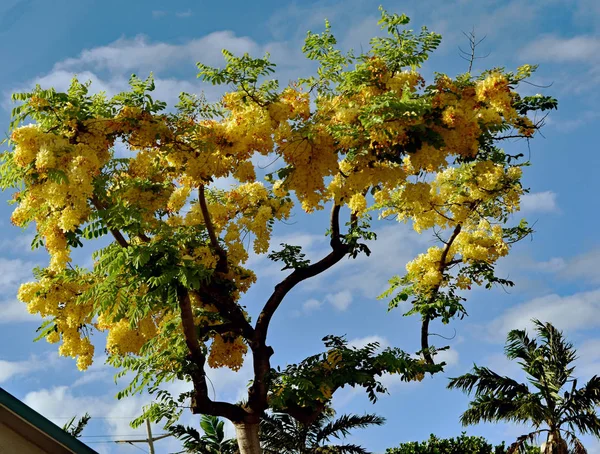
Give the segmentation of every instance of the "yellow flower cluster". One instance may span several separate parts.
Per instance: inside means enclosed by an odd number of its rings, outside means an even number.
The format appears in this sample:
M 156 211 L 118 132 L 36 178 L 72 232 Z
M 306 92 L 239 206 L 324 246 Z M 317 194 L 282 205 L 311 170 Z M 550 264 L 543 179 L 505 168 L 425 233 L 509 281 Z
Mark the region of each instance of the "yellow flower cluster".
M 52 318 L 56 329 L 45 338 L 51 343 L 57 343 L 62 339 L 62 343 L 59 348 L 59 354 L 63 356 L 69 356 L 77 358 L 77 365 L 80 370 L 86 369 L 92 362 L 94 348 L 85 333 L 85 329 L 91 325 L 92 321 L 93 303 L 81 301 L 77 298 L 92 285 L 85 282 L 81 279 L 77 280 L 52 277 L 43 277 L 39 281 L 22 284 L 17 296 L 22 302 L 27 303 L 27 309 L 32 314 L 38 314 L 43 318 Z
M 406 269 L 410 280 L 413 284 L 415 289 L 418 293 L 429 295 L 433 289 L 439 287 L 442 283 L 443 275 L 441 265 L 442 249 L 436 246 L 429 248 L 427 252 L 420 254 L 406 265 Z
M 210 351 L 207 362 L 210 367 L 215 368 L 227 367 L 235 371 L 239 370 L 243 364 L 244 355 L 247 353 L 247 347 L 242 338 L 238 337 L 233 338 L 216 334 L 210 346 Z
M 111 354 L 123 355 L 130 354 L 138 354 L 143 345 L 157 334 L 157 329 L 154 321 L 151 316 L 147 316 L 134 325 L 125 317 L 114 323 L 107 321 L 105 314 L 101 314 L 98 319 L 97 324 L 97 328 L 102 331 L 108 330 L 108 334 L 106 344 L 106 350 Z
M 18 196 L 19 203 L 12 215 L 12 222 L 16 225 L 23 226 L 32 221 L 36 222 L 39 231 L 51 256 L 50 269 L 58 272 L 64 269 L 70 260 L 65 234 L 73 231 L 88 220 L 91 210 L 87 201 L 93 197 L 93 182 L 102 168 L 110 158 L 109 149 L 111 141 L 106 138 L 107 130 L 100 127 L 107 124 L 90 122 L 85 128 L 86 132 L 81 134 L 75 143 L 65 137 L 42 131 L 39 126 L 29 125 L 17 128 L 10 137 L 15 144 L 14 161 L 17 166 L 25 170 L 27 187 L 25 191 Z
M 266 187 L 260 182 L 253 182 L 239 185 L 233 189 L 224 193 L 223 201 L 208 203 L 208 209 L 217 234 L 225 233 L 224 238 L 229 250 L 229 260 L 236 265 L 247 261 L 247 255 L 242 240 L 242 234 L 246 232 L 254 234 L 254 251 L 259 254 L 268 251 L 271 229 L 270 221 L 276 219 L 280 220 L 289 218 L 292 206 L 291 202 L 272 197 Z M 191 226 L 205 224 L 200 205 L 196 203 L 192 205 L 184 220 L 184 224 Z
M 272 99 L 236 90 L 222 96 L 222 113 L 209 120 L 182 113 L 177 115 L 154 114 L 139 107 L 124 106 L 113 116 L 111 108 L 82 120 L 80 115 L 23 126 L 12 131 L 13 165 L 23 177 L 25 189 L 15 196 L 17 205 L 11 220 L 21 227 L 33 221 L 50 254 L 49 276 L 21 287 L 19 295 L 31 312 L 54 319 L 57 329 L 46 337 L 51 342 L 62 342 L 60 353 L 77 357 L 80 369 L 89 366 L 94 349 L 85 333 L 93 325 L 94 302 L 80 302 L 78 296 L 95 283 L 93 278 L 74 281 L 60 278 L 70 260 L 68 240 L 81 228 L 100 215 L 116 223 L 109 228 L 122 230 L 127 241 L 134 246 L 199 233 L 198 238 L 181 240 L 179 264 L 192 262 L 213 271 L 219 259 L 215 245 L 199 242 L 210 225 L 227 255 L 229 271 L 218 276 L 231 282 L 235 301 L 257 280 L 253 272 L 242 267 L 249 255 L 246 239 L 250 234 L 255 254 L 268 252 L 274 221 L 288 219 L 293 207 L 291 193 L 306 212 L 317 210 L 329 202 L 347 206 L 355 216 L 365 216 L 371 209 L 402 222 L 410 221 L 418 232 L 435 227 L 447 232 L 461 226 L 449 251 L 434 246 L 407 265 L 408 278 L 418 292 L 428 294 L 445 284 L 445 267 L 452 261 L 493 263 L 508 251 L 498 219 L 519 209 L 521 168 L 483 160 L 478 154 L 481 135 L 498 130 L 499 125 L 511 126 L 527 137 L 535 130 L 529 118 L 518 115 L 513 106 L 515 98 L 506 76 L 497 70 L 476 81 L 453 80 L 442 75 L 423 93 L 424 79 L 415 71 L 392 71 L 381 58 L 369 58 L 359 65 L 362 80 L 352 87 L 313 99 L 294 84 Z M 165 335 L 177 314 L 165 307 L 156 309 L 133 325 L 131 313 L 117 315 L 103 308 L 94 327 L 108 332 L 107 351 L 114 356 L 137 355 L 148 340 Z M 210 344 L 209 366 L 238 369 L 248 348 L 241 338 L 216 335 Z M 270 187 L 256 181 L 255 154 L 276 158 L 279 178 Z M 115 142 L 133 152 L 129 159 L 113 160 Z M 42 115 L 50 103 L 34 95 L 28 104 Z M 233 189 L 214 189 L 215 183 L 225 178 L 238 180 Z M 210 219 L 206 219 L 196 194 L 203 189 Z M 468 288 L 472 281 L 459 275 L 454 283 L 460 288 Z M 193 300 L 197 314 L 215 309 Z M 200 314 L 195 321 L 198 325 L 214 323 Z M 78 111 L 74 102 L 66 106 L 64 115 Z M 142 285 L 124 291 L 145 293 Z
M 516 113 L 512 105 L 512 94 L 506 76 L 498 72 L 493 72 L 481 81 L 476 84 L 476 95 L 478 101 L 488 104 L 504 117 L 507 121 L 512 121 L 516 119 Z

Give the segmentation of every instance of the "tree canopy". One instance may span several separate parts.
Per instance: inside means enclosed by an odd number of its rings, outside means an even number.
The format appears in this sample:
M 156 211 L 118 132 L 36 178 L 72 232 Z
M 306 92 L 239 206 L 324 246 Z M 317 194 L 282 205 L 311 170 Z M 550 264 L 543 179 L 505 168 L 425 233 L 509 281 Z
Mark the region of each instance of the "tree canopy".
M 256 452 L 242 445 L 257 446 L 258 422 L 266 409 L 275 409 L 308 424 L 317 419 L 336 390 L 346 385 L 363 386 L 372 400 L 385 389 L 378 379 L 383 373 L 397 374 L 404 380 L 416 380 L 442 369 L 428 340 L 430 321 L 466 315 L 463 293 L 474 285 L 512 284 L 494 275 L 496 261 L 507 255 L 512 244 L 532 232 L 525 222 L 508 224 L 526 190 L 521 183 L 524 155 L 504 153 L 498 142 L 515 137 L 530 139 L 543 122 L 533 122 L 527 114 L 556 107 L 556 100 L 542 95 L 519 96 L 517 86 L 536 69 L 527 64 L 512 72 L 501 68 L 453 77 L 438 72 L 428 84 L 417 70 L 441 42 L 441 36 L 424 28 L 418 32 L 406 29 L 409 18 L 382 10 L 381 25 L 387 36 L 372 38 L 370 50 L 357 55 L 339 50 L 328 23 L 322 34 L 308 33 L 303 50 L 318 66 L 315 76 L 297 79 L 282 89 L 272 77 L 276 66 L 268 59 L 224 52 L 225 67 L 214 68 L 198 63 L 200 79 L 230 88 L 218 102 L 210 103 L 201 96 L 183 93 L 174 109 L 152 98 L 153 79 L 131 78 L 129 91 L 112 96 L 90 93 L 90 85 L 75 79 L 66 94 L 40 87 L 13 96 L 20 104 L 14 109 L 10 145 L 1 169 L 2 188 L 16 188 L 12 223 L 24 227 L 34 223 L 37 233 L 33 246 L 45 246 L 50 256 L 49 266 L 35 270 L 35 281 L 23 285 L 17 294 L 31 312 L 45 318 L 39 336 L 59 345 L 59 354 L 76 358 L 79 369 L 89 368 L 95 354 L 90 336 L 95 330 L 105 332 L 108 363 L 135 377 L 121 395 L 159 388 L 165 380 L 189 379 L 192 412 L 225 417 L 237 424 L 241 452 Z M 420 358 L 396 348 L 352 347 L 342 337 L 326 337 L 325 352 L 279 370 L 272 367 L 268 332 L 271 321 L 287 294 L 303 281 L 324 272 L 341 261 L 370 251 L 364 241 L 377 238 L 370 225 L 371 216 L 411 223 L 417 232 L 433 230 L 440 241 L 406 265 L 406 274 L 392 278 L 386 294 L 392 307 L 410 299 L 410 313 L 419 314 L 422 322 Z M 275 224 L 286 221 L 294 211 L 308 216 L 326 207 L 331 211 L 328 233 L 331 250 L 319 260 L 310 263 L 297 245 L 285 244 L 275 251 L 269 241 Z M 232 403 L 209 398 L 205 367 L 239 369 L 250 349 L 254 376 L 245 403 Z M 266 254 L 290 272 L 261 303 L 244 306 L 242 296 L 256 281 L 255 271 L 246 266 L 250 254 Z M 113 241 L 93 254 L 92 267 L 72 265 L 71 250 L 105 234 Z M 273 156 L 274 170 L 258 182 L 255 156 Z M 232 187 L 222 187 L 224 177 L 237 181 Z M 154 407 L 154 418 L 165 413 Z
M 483 437 L 473 436 L 468 436 L 463 432 L 459 437 L 444 439 L 439 438 L 432 434 L 427 441 L 419 442 L 411 442 L 401 443 L 399 447 L 386 449 L 386 454 L 506 454 L 507 451 L 504 443 L 494 446 L 488 442 Z M 534 446 L 524 445 L 518 454 L 539 454 L 539 448 Z

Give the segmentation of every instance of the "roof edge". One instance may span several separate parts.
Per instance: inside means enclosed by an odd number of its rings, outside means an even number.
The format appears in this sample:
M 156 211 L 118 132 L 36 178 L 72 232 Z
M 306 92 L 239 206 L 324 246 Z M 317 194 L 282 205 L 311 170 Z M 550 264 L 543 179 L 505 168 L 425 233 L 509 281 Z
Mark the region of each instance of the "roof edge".
M 97 452 L 66 432 L 58 426 L 45 417 L 28 406 L 1 387 L 0 388 L 0 405 L 5 407 L 9 410 L 47 435 L 63 446 L 77 454 L 98 454 Z

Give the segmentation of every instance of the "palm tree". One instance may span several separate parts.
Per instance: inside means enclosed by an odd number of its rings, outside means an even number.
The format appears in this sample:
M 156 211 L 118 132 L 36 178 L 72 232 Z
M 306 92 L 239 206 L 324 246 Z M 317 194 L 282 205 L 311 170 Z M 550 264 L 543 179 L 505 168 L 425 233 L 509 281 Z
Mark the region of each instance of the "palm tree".
M 80 437 L 84 429 L 87 425 L 91 417 L 87 412 L 75 423 L 76 416 L 75 416 L 61 428 L 72 436 L 76 438 Z
M 264 454 L 369 454 L 366 450 L 360 446 L 353 444 L 339 444 L 331 445 L 327 443 L 333 438 L 341 439 L 346 437 L 354 429 L 384 424 L 385 419 L 374 414 L 356 415 L 343 415 L 335 420 L 333 409 L 325 412 L 312 424 L 308 426 L 303 425 L 288 415 L 278 413 L 266 415 L 261 423 L 260 430 L 261 443 Z
M 474 366 L 472 372 L 450 380 L 448 388 L 458 388 L 469 394 L 474 390 L 475 398 L 460 418 L 464 426 L 486 421 L 492 422 L 503 421 L 531 424 L 535 430 L 518 438 L 508 450 L 508 454 L 518 452 L 527 441 L 546 433 L 546 441 L 540 450 L 546 454 L 567 454 L 570 446 L 574 454 L 588 453 L 576 434 L 590 434 L 600 438 L 600 420 L 594 408 L 600 404 L 600 377 L 594 376 L 582 388 L 577 388 L 577 380 L 573 376 L 576 353 L 573 347 L 553 325 L 533 320 L 539 339 L 530 339 L 525 330 L 513 330 L 508 334 L 505 349 L 506 356 L 512 360 L 519 360 L 519 364 L 526 374 L 529 385 L 498 374 L 487 368 Z
M 202 437 L 196 429 L 179 425 L 174 425 L 169 428 L 169 432 L 183 443 L 184 450 L 179 453 L 214 454 L 238 454 L 237 443 L 235 439 L 226 439 L 224 432 L 224 422 L 215 416 L 202 415 L 200 425 L 204 432 Z

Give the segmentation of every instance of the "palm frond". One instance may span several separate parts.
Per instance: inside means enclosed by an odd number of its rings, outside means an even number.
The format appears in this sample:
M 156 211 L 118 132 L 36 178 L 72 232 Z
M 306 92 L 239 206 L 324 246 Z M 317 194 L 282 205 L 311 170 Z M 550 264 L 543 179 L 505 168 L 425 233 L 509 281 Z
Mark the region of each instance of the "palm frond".
M 303 441 L 299 429 L 298 424 L 290 415 L 281 413 L 264 414 L 260 427 L 260 434 L 261 446 L 266 453 L 270 452 L 277 453 L 284 453 L 293 452 L 292 450 L 297 448 Z
M 328 440 L 329 438 L 334 437 L 339 439 L 348 436 L 351 430 L 356 429 L 365 428 L 369 426 L 375 425 L 379 426 L 385 424 L 385 418 L 372 414 L 367 414 L 363 415 L 342 415 L 336 419 L 329 422 L 319 430 L 318 429 L 316 439 L 317 443 Z
M 350 444 L 345 444 L 343 445 L 330 445 L 322 447 L 318 447 L 313 450 L 310 450 L 311 454 L 372 454 L 364 448 L 358 445 Z
M 507 336 L 507 341 L 505 347 L 505 354 L 510 359 L 521 359 L 524 363 L 528 363 L 532 360 L 532 356 L 537 349 L 537 342 L 529 338 L 526 331 L 524 330 L 515 329 L 510 331 Z
M 84 429 L 87 425 L 91 417 L 87 412 L 75 423 L 76 415 L 67 423 L 61 428 L 72 436 L 76 438 L 80 437 Z
M 451 378 L 447 388 L 452 389 L 460 389 L 469 395 L 475 388 L 475 395 L 492 394 L 498 394 L 508 399 L 512 399 L 530 393 L 529 389 L 526 384 L 520 383 L 508 377 L 499 375 L 488 368 L 474 365 L 472 372 L 455 378 Z
M 544 363 L 546 370 L 546 375 L 549 377 L 555 388 L 560 389 L 571 377 L 575 367 L 571 365 L 577 358 L 573 345 L 566 341 L 561 331 L 555 328 L 552 324 L 540 322 L 539 320 L 532 320 L 536 326 L 536 330 L 542 340 L 542 344 L 540 348 L 543 357 L 546 361 Z
M 535 443 L 536 439 L 540 434 L 546 430 L 537 430 L 526 434 L 522 435 L 518 437 L 516 441 L 510 445 L 505 454 L 518 454 L 522 452 L 526 452 L 528 448 L 528 442 Z
M 507 421 L 519 423 L 526 423 L 531 422 L 537 427 L 543 423 L 545 415 L 545 411 L 536 395 L 531 394 L 518 399 L 513 399 L 499 398 L 489 394 L 487 395 L 479 395 L 469 404 L 469 408 L 461 415 L 460 421 L 464 426 L 476 424 L 483 421 L 490 422 Z

